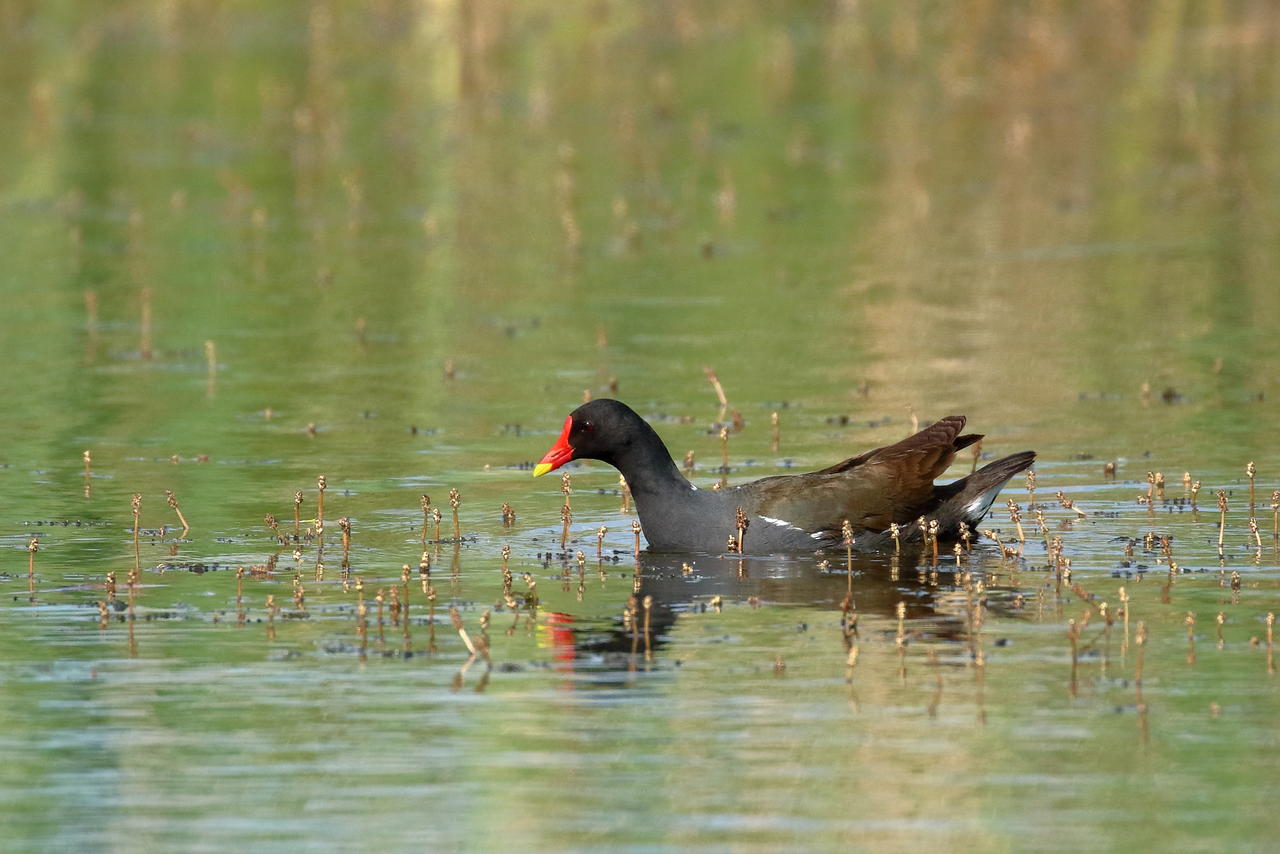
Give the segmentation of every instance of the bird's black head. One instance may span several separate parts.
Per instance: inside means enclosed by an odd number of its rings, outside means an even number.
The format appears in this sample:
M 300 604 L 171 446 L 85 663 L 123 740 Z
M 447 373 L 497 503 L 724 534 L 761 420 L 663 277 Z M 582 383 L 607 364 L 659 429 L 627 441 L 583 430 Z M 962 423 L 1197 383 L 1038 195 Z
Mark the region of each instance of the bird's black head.
M 558 440 L 534 469 L 534 476 L 545 474 L 574 459 L 595 459 L 615 465 L 618 458 L 639 436 L 652 432 L 644 420 L 627 405 L 612 399 L 596 399 L 584 404 L 573 411 L 565 420 L 564 427 Z

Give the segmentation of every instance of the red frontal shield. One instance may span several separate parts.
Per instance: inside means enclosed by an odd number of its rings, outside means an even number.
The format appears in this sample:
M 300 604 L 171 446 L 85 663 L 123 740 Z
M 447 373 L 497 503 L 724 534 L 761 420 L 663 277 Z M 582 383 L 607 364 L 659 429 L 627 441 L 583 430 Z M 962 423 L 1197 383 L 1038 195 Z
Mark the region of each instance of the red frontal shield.
M 535 467 L 533 471 L 533 476 L 537 477 L 559 468 L 563 464 L 573 459 L 574 451 L 568 441 L 572 425 L 572 416 L 568 416 L 565 421 L 563 429 L 557 441 Z

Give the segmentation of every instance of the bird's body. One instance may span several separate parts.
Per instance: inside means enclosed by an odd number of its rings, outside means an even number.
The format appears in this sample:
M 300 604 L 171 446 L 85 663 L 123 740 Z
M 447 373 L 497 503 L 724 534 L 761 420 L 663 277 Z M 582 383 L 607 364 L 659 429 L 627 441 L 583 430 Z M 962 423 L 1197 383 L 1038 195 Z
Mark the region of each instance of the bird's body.
M 626 479 L 651 550 L 720 552 L 739 531 L 739 509 L 747 519 L 743 551 L 754 553 L 810 551 L 841 544 L 846 521 L 858 548 L 878 548 L 890 543 L 890 524 L 900 525 L 902 539 L 919 538 L 918 519 L 935 520 L 940 539 L 959 537 L 962 525 L 976 526 L 1009 478 L 1033 464 L 1035 453 L 1027 451 L 997 460 L 967 477 L 943 486 L 933 484 L 960 451 L 982 437 L 960 434 L 966 418 L 952 415 L 893 445 L 878 448 L 816 472 L 771 477 L 720 489 L 698 489 L 681 474 L 658 434 L 636 412 L 616 400 L 598 399 L 579 407 L 566 420 L 561 438 L 534 472 L 539 475 L 572 459 L 595 458 L 615 466 Z

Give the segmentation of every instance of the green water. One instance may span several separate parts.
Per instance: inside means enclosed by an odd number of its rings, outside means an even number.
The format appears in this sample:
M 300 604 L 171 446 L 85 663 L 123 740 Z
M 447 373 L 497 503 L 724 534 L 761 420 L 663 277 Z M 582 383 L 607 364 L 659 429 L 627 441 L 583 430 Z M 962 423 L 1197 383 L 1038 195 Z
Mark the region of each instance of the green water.
M 616 850 L 1270 850 L 1274 833 L 1277 686 L 1264 619 L 1280 605 L 1270 494 L 1280 483 L 1276 435 L 1280 342 L 1280 20 L 1266 5 L 1166 4 L 670 3 L 107 4 L 0 2 L 0 289 L 6 305 L 0 383 L 0 595 L 0 833 L 5 851 Z M 950 412 L 966 412 L 987 456 L 1037 449 L 1037 501 L 1072 570 L 1056 574 L 1020 477 L 1006 495 L 1023 505 L 1024 555 L 1008 560 L 988 541 L 967 557 L 859 556 L 852 582 L 858 634 L 846 641 L 840 608 L 849 586 L 843 556 L 637 558 L 613 472 L 597 464 L 573 468 L 573 558 L 560 550 L 560 481 L 528 475 L 584 393 L 620 396 L 652 420 L 677 457 L 695 451 L 699 485 L 715 484 L 720 410 L 702 369 L 713 366 L 744 426 L 730 438 L 731 481 L 830 464 Z M 428 543 L 433 604 L 423 596 L 420 495 L 429 493 L 450 538 L 449 489 L 459 489 L 463 544 Z M 324 539 L 279 546 L 262 517 L 316 519 L 317 476 L 326 476 Z M 133 620 L 128 609 L 134 493 L 142 496 Z M 1246 462 L 1256 461 L 1260 549 L 1250 537 Z M 1159 552 L 1123 542 L 1150 533 L 1171 537 L 1177 578 Z M 448 608 L 491 653 L 470 662 Z M 515 615 L 502 598 L 501 546 L 510 545 Z M 1148 470 L 1166 474 L 1166 497 L 1141 505 Z M 109 571 L 122 607 L 98 619 Z M 1217 489 L 1231 492 L 1221 558 Z M 391 621 L 391 589 L 409 602 L 408 623 Z M 1068 631 L 1087 614 L 1074 673 Z M 652 610 L 622 622 L 635 587 Z M 191 528 L 184 538 L 164 491 L 173 491 Z M 1192 511 L 1182 472 L 1204 484 Z M 1059 489 L 1089 515 L 1078 519 L 1053 497 Z M 781 448 L 771 449 L 769 415 L 780 413 Z M 338 518 L 353 527 L 346 570 Z M 1015 536 L 1003 509 L 986 523 Z M 360 630 L 357 577 L 369 610 Z

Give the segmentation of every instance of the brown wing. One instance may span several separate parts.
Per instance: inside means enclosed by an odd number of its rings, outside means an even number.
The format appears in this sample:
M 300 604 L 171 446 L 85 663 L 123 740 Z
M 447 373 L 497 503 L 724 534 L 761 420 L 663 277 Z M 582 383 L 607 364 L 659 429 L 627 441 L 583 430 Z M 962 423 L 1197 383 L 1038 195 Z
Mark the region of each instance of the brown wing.
M 950 456 L 933 477 L 945 470 L 957 451 L 981 439 L 981 434 L 958 435 L 967 421 L 964 415 L 955 415 L 943 418 L 895 444 L 874 449 L 813 473 L 818 474 L 834 474 L 846 471 L 875 459 L 879 459 L 887 455 L 896 456 L 902 454 L 915 453 L 932 454 L 936 452 L 950 453 Z
M 914 520 L 934 503 L 934 481 L 951 463 L 957 451 L 982 437 L 973 434 L 960 436 L 966 420 L 964 416 L 948 416 L 895 444 L 875 449 L 822 470 L 796 477 L 767 478 L 750 485 L 757 502 L 757 513 L 790 522 L 808 531 L 839 530 L 842 521 L 848 519 L 855 530 L 885 530 L 892 521 L 901 524 Z

